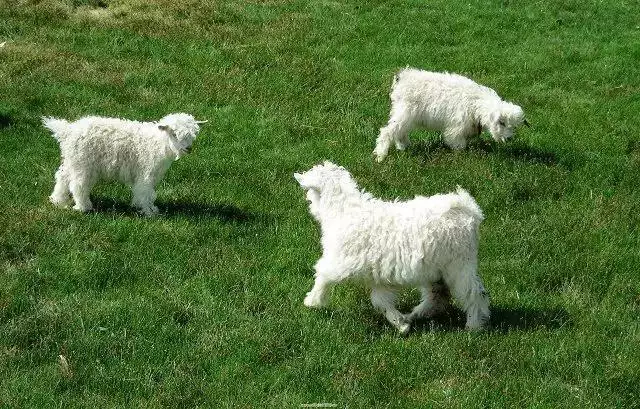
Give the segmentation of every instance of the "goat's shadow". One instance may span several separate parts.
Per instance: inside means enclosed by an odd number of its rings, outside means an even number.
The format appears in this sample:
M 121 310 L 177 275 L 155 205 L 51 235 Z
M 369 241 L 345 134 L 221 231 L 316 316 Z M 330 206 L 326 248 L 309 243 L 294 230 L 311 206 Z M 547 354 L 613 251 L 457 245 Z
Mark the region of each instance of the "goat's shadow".
M 469 146 L 471 150 L 497 155 L 502 158 L 515 160 L 535 164 L 540 164 L 550 166 L 564 165 L 566 168 L 567 164 L 559 158 L 556 153 L 539 147 L 529 145 L 522 141 L 509 141 L 502 143 L 484 139 L 475 139 Z
M 4 113 L 0 113 L 0 129 L 7 128 L 13 124 L 13 118 L 8 114 Z
M 503 333 L 514 331 L 531 331 L 543 329 L 553 330 L 571 326 L 571 320 L 567 311 L 562 308 L 540 308 L 509 306 L 492 306 L 491 311 L 491 316 L 485 331 Z M 412 326 L 412 332 L 437 331 L 452 331 L 465 329 L 466 317 L 463 311 L 450 305 L 444 312 L 433 317 L 417 320 Z
M 182 217 L 191 218 L 211 218 L 226 222 L 243 223 L 247 223 L 265 219 L 265 215 L 257 214 L 230 204 L 213 204 L 197 203 L 186 201 L 176 201 L 168 202 L 158 201 L 154 204 L 159 208 L 159 213 L 156 217 L 173 219 Z M 104 197 L 92 197 L 94 208 L 93 212 L 109 214 L 110 213 L 128 217 L 143 217 L 137 210 L 128 203 Z
M 467 149 L 472 152 L 483 154 L 491 154 L 504 159 L 513 160 L 533 164 L 540 164 L 550 166 L 563 166 L 567 168 L 571 168 L 572 163 L 558 157 L 556 153 L 542 148 L 529 145 L 522 141 L 508 141 L 504 143 L 496 142 L 492 140 L 484 138 L 472 138 Z M 407 152 L 411 155 L 419 158 L 426 162 L 431 162 L 447 152 L 453 152 L 450 148 L 446 146 L 440 137 L 431 137 L 427 139 L 412 141 L 411 145 L 407 148 Z
M 453 150 L 446 146 L 440 137 L 434 137 L 436 136 L 425 139 L 416 140 L 415 137 L 405 151 L 410 155 L 417 157 L 426 162 L 428 162 L 433 160 L 440 155 Z

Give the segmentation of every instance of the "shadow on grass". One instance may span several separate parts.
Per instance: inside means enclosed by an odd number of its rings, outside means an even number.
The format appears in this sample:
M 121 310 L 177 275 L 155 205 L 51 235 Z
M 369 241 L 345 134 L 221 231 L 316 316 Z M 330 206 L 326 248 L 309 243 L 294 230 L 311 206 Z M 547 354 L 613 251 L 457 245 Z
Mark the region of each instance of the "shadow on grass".
M 213 204 L 213 205 L 183 201 L 169 202 L 163 202 L 159 201 L 155 203 L 161 212 L 155 217 L 162 218 L 175 218 L 179 217 L 196 218 L 214 218 L 225 222 L 248 223 L 266 218 L 262 215 L 259 215 L 229 204 Z M 94 206 L 94 212 L 110 214 L 111 213 L 121 215 L 128 217 L 144 217 L 133 207 L 127 202 L 123 202 L 103 197 L 96 197 L 92 199 Z
M 470 149 L 496 155 L 502 158 L 516 160 L 524 162 L 554 166 L 562 164 L 555 153 L 538 147 L 528 145 L 522 141 L 508 141 L 504 143 L 497 142 L 484 139 L 476 139 L 470 145 Z
M 490 320 L 485 331 L 505 333 L 511 331 L 530 331 L 542 329 L 547 329 L 552 330 L 564 327 L 571 326 L 571 322 L 569 314 L 563 308 L 546 308 L 512 307 L 492 306 Z M 452 331 L 464 329 L 466 320 L 465 313 L 461 310 L 450 306 L 444 313 L 428 319 L 417 320 L 412 326 L 412 332 L 435 331 Z
M 180 216 L 210 217 L 229 222 L 250 222 L 259 218 L 257 215 L 235 206 L 227 204 L 216 204 L 212 205 L 193 203 L 182 201 L 177 202 L 157 203 L 162 215 L 169 217 Z
M 0 129 L 3 129 L 9 127 L 11 124 L 12 126 L 13 121 L 12 117 L 9 115 L 4 113 L 0 113 Z
M 511 330 L 557 329 L 571 326 L 571 320 L 567 311 L 562 308 L 547 308 L 505 307 L 498 306 L 491 309 L 492 315 L 490 323 L 490 331 L 501 332 L 507 332 Z
M 561 159 L 553 152 L 537 147 L 528 145 L 522 141 L 508 141 L 504 143 L 496 142 L 490 139 L 478 138 L 474 138 L 469 142 L 468 150 L 497 156 L 503 159 L 513 160 L 533 164 L 541 164 L 549 166 L 563 166 L 570 169 L 573 164 Z M 428 162 L 447 152 L 454 152 L 450 148 L 446 146 L 440 137 L 432 137 L 425 140 L 413 141 L 407 150 L 409 154 Z
M 431 136 L 427 139 L 423 140 L 412 140 L 406 151 L 409 155 L 418 157 L 426 161 L 430 161 L 439 155 L 448 152 L 454 152 L 448 147 L 447 147 L 439 136 Z

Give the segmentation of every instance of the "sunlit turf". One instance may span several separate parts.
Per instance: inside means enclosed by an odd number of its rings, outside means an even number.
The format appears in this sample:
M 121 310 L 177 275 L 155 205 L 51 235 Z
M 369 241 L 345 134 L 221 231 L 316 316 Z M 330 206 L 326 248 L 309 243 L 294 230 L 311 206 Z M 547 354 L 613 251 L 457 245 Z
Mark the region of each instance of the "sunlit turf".
M 640 405 L 640 283 L 640 193 L 637 180 L 640 169 L 640 33 L 638 4 L 627 1 L 528 2 L 524 1 L 282 1 L 0 0 L 0 83 L 0 407 L 297 407 L 306 403 L 332 403 L 340 407 L 554 407 L 634 407 Z M 320 255 L 319 234 L 292 175 L 327 158 L 350 169 L 362 187 L 386 200 L 433 194 L 463 186 L 473 194 L 487 215 L 481 229 L 480 271 L 492 300 L 492 319 L 487 332 L 462 332 L 464 321 L 458 309 L 419 325 L 402 339 L 369 304 L 366 289 L 345 285 L 335 289 L 328 309 L 308 311 L 301 302 L 312 283 L 312 266 Z M 179 110 L 207 120 L 190 156 L 175 162 L 158 189 L 159 218 L 140 218 L 129 206 L 129 190 L 116 184 L 101 184 L 92 194 L 96 210 L 86 215 L 55 208 L 47 202 L 60 156 L 55 142 L 40 124 L 42 114 L 73 119 L 89 113 L 150 121 Z M 389 108 L 388 93 L 394 71 L 405 66 L 458 72 L 489 86 L 523 107 L 533 128 L 519 130 L 516 139 L 500 146 L 484 135 L 463 152 L 448 151 L 436 133 L 414 131 L 410 149 L 376 165 L 371 154 L 379 127 L 386 123 Z M 417 301 L 417 293 L 407 291 L 401 302 L 405 310 Z

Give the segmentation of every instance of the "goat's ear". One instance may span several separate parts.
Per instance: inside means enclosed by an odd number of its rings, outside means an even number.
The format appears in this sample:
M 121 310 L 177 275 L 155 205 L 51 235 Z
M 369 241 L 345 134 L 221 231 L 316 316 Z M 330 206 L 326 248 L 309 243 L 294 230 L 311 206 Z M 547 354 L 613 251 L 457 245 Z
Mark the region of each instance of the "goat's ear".
M 158 129 L 159 129 L 166 132 L 170 134 L 173 134 L 173 130 L 167 125 L 160 124 L 158 125 Z
M 334 169 L 339 168 L 339 166 L 328 160 L 326 160 L 323 162 L 323 166 L 329 169 Z
M 312 189 L 319 190 L 320 188 L 320 184 L 317 178 L 309 177 L 309 175 L 308 174 L 304 174 L 294 173 L 294 177 L 299 184 L 303 189 Z

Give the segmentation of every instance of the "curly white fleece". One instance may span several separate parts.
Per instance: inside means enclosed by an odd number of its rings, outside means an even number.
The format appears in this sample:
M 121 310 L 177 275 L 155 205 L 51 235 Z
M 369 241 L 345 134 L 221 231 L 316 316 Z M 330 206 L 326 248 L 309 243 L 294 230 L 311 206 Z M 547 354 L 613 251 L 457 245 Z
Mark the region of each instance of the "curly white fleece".
M 326 304 L 330 288 L 335 284 L 346 279 L 359 281 L 371 287 L 371 301 L 401 333 L 406 333 L 414 318 L 432 314 L 440 306 L 434 305 L 433 285 L 442 279 L 467 313 L 467 328 L 472 329 L 480 328 L 489 316 L 489 302 L 481 280 L 477 273 L 477 258 L 479 234 L 479 225 L 484 218 L 481 210 L 473 198 L 460 187 L 455 193 L 434 195 L 430 197 L 418 196 L 406 202 L 388 202 L 377 199 L 360 190 L 347 170 L 330 162 L 325 162 L 304 173 L 294 175 L 301 187 L 306 190 L 311 214 L 321 225 L 323 254 L 315 266 L 315 285 L 304 300 L 305 306 L 316 307 Z M 423 301 L 408 315 L 401 314 L 394 306 L 397 290 L 401 287 L 417 287 L 422 291 Z
M 496 141 L 505 141 L 513 136 L 515 128 L 526 122 L 523 111 L 519 106 L 502 100 L 494 90 L 479 84 L 468 78 L 457 74 L 432 72 L 409 68 L 405 68 L 395 75 L 390 95 L 391 101 L 390 117 L 387 125 L 380 129 L 374 153 L 379 161 L 385 160 L 392 142 L 401 151 L 409 145 L 408 133 L 414 128 L 419 127 L 442 132 L 444 141 L 451 149 L 464 149 L 470 137 L 481 133 L 483 129 L 488 130 Z
M 122 119 L 91 116 L 82 118 L 74 122 L 48 117 L 43 118 L 43 125 L 50 130 L 60 146 L 61 156 L 61 164 L 56 174 L 56 185 L 50 197 L 51 202 L 60 206 L 67 206 L 70 194 L 75 201 L 74 210 L 87 211 L 93 207 L 88 195 L 96 182 L 103 179 L 114 179 L 132 187 L 133 193 L 132 204 L 140 209 L 145 215 L 152 215 L 159 212 L 154 203 L 156 197 L 155 186 L 162 178 L 172 162 L 188 152 L 199 131 L 198 121 L 188 114 L 178 113 L 167 115 L 157 122 L 140 122 Z

